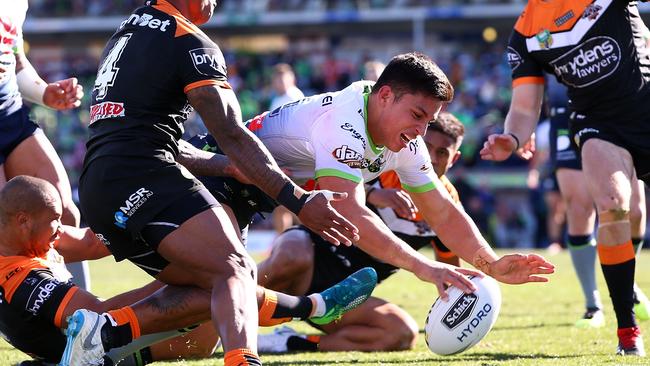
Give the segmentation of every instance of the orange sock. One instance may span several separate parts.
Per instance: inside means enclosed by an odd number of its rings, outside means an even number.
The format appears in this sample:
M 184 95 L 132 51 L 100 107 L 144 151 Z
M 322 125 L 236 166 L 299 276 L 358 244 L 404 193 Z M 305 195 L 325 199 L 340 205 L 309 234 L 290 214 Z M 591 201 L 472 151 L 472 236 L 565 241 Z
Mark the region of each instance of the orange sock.
M 239 349 L 231 350 L 225 353 L 224 358 L 224 366 L 243 366 L 252 365 L 261 366 L 262 364 L 257 354 L 248 349 L 244 348 Z
M 291 321 L 293 319 L 288 317 L 280 318 L 273 318 L 274 314 L 277 307 L 277 297 L 276 292 L 266 289 L 264 291 L 264 299 L 259 309 L 258 317 L 260 326 L 271 326 L 280 324 Z
M 141 334 L 139 323 L 137 318 L 133 310 L 130 306 L 126 306 L 120 309 L 107 311 L 116 322 L 118 326 L 123 325 L 128 323 L 130 327 L 133 340 L 137 339 Z
M 606 246 L 598 243 L 597 249 L 601 265 L 614 265 L 626 262 L 630 260 L 635 258 L 635 251 L 631 239 L 625 243 L 613 246 Z

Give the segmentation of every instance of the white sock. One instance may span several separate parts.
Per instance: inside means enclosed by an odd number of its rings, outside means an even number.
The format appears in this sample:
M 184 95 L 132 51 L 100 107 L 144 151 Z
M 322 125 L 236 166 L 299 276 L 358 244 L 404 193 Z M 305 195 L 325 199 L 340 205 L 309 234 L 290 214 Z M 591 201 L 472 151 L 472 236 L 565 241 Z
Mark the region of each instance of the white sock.
M 325 315 L 327 308 L 326 310 L 326 305 L 323 298 L 319 293 L 315 293 L 308 296 L 312 300 L 315 305 L 315 306 L 310 317 L 319 317 Z

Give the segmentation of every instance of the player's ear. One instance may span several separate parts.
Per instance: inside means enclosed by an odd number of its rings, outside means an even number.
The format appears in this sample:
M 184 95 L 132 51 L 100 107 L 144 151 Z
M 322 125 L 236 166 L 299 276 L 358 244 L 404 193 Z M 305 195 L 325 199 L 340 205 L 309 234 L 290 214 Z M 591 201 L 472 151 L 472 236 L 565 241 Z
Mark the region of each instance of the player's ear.
M 450 164 L 450 166 L 452 166 L 459 160 L 461 156 L 461 152 L 460 151 L 456 151 L 456 153 L 454 155 Z
M 394 95 L 393 91 L 391 87 L 387 85 L 384 85 L 379 89 L 378 94 L 379 100 L 385 105 L 389 104 L 394 99 Z
M 30 215 L 25 212 L 21 211 L 17 213 L 16 213 L 14 217 L 16 225 L 17 225 L 21 228 L 24 228 L 29 226 L 32 220 L 31 215 Z

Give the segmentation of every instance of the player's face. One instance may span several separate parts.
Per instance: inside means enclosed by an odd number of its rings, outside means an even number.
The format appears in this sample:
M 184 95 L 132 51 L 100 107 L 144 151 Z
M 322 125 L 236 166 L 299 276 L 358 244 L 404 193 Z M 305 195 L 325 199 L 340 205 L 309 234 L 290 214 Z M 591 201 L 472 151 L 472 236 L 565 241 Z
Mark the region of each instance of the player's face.
M 54 205 L 47 208 L 32 218 L 33 222 L 31 231 L 31 235 L 30 245 L 32 246 L 31 251 L 35 255 L 40 256 L 44 255 L 59 239 L 63 231 L 62 228 L 61 219 L 62 211 L 60 201 Z
M 380 116 L 380 122 L 382 130 L 380 139 L 376 139 L 376 143 L 386 146 L 390 150 L 396 152 L 408 146 L 409 141 L 425 134 L 428 123 L 432 120 L 436 119 L 444 103 L 438 100 L 422 94 L 411 94 L 405 93 L 401 97 L 396 99 L 394 94 L 391 91 L 392 98 L 386 102 Z
M 430 130 L 423 138 L 427 147 L 431 160 L 432 164 L 437 175 L 440 177 L 445 174 L 450 167 L 455 163 L 460 156 L 460 152 L 458 150 L 456 142 L 453 138 L 438 131 Z
M 210 20 L 213 14 L 214 10 L 216 6 L 216 0 L 188 0 L 188 14 L 187 18 L 193 23 L 197 25 L 203 24 Z

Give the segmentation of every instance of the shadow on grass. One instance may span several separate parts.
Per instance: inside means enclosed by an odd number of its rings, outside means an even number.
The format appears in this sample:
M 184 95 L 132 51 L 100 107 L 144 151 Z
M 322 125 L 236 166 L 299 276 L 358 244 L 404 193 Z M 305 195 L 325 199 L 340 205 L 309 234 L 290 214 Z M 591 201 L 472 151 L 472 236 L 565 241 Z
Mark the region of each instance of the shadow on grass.
M 485 352 L 454 356 L 437 356 L 432 354 L 431 357 L 406 357 L 395 359 L 382 359 L 380 356 L 374 359 L 363 360 L 365 359 L 349 360 L 337 357 L 337 353 L 332 353 L 331 358 L 314 360 L 288 360 L 264 361 L 264 365 L 277 366 L 330 365 L 340 363 L 353 363 L 357 365 L 398 364 L 412 364 L 429 363 L 450 364 L 456 362 L 480 362 L 522 360 L 533 360 L 554 359 L 561 360 L 582 357 L 581 355 L 552 355 L 540 353 L 528 354 L 498 353 L 500 352 Z

